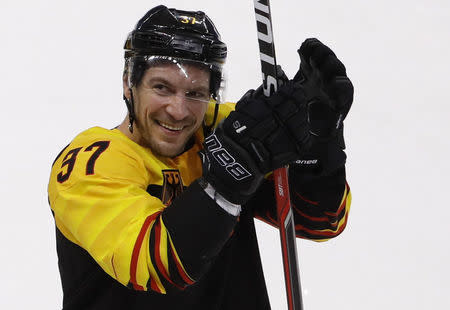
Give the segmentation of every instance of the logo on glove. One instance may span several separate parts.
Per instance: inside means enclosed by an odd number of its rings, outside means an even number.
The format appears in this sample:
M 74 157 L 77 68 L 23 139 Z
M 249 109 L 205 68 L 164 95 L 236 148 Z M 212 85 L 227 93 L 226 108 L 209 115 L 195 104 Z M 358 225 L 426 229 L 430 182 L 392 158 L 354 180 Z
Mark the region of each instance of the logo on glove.
M 239 181 L 247 178 L 251 176 L 249 172 L 231 156 L 227 150 L 223 148 L 221 144 L 214 133 L 205 139 L 205 144 L 206 148 L 214 158 L 221 166 L 225 167 L 226 171 L 235 179 Z

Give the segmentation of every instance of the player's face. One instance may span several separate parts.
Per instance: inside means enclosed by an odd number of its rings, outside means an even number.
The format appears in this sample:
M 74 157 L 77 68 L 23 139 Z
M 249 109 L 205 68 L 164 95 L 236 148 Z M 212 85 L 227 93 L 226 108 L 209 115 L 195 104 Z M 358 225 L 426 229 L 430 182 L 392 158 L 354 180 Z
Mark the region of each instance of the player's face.
M 135 127 L 137 142 L 141 145 L 149 148 L 157 155 L 173 157 L 181 153 L 184 149 L 187 142 L 202 124 L 210 96 L 209 87 L 210 72 L 193 65 L 183 65 L 171 64 L 151 67 L 145 73 L 139 86 L 133 88 L 133 94 L 135 105 L 136 122 Z

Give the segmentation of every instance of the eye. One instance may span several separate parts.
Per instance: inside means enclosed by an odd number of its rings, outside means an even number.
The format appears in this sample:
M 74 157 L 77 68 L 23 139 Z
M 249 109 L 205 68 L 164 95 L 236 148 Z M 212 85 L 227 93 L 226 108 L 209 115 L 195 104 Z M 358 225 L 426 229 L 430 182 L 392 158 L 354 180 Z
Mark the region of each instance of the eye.
M 152 86 L 152 90 L 159 95 L 163 96 L 167 96 L 172 94 L 172 90 L 166 85 L 161 83 L 157 83 Z
M 185 94 L 186 98 L 191 99 L 203 101 L 209 101 L 210 97 L 209 92 L 205 91 L 201 91 L 195 90 L 193 91 L 187 91 Z

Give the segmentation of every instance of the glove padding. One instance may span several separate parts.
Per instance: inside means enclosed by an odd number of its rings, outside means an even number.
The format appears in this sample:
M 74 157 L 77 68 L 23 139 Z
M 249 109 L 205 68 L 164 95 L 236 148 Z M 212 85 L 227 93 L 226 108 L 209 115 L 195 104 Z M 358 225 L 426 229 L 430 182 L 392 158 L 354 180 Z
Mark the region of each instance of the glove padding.
M 251 197 L 262 182 L 264 174 L 291 163 L 295 162 L 298 169 L 304 169 L 317 175 L 332 173 L 345 163 L 345 157 L 342 130 L 342 122 L 351 106 L 353 95 L 353 87 L 345 72 L 345 68 L 332 51 L 316 39 L 307 39 L 300 48 L 299 54 L 302 61 L 299 71 L 293 80 L 287 80 L 280 70 L 284 84 L 270 97 L 263 96 L 261 90 L 247 92 L 237 104 L 235 110 L 220 124 L 213 134 L 205 139 L 203 155 L 203 178 L 208 182 L 224 197 L 231 202 L 238 204 L 244 203 Z
M 335 136 L 342 127 L 342 123 L 346 116 L 352 104 L 354 91 L 352 83 L 346 74 L 346 68 L 331 49 L 315 38 L 311 38 L 304 41 L 298 51 L 301 61 L 299 70 L 295 76 L 293 81 L 303 84 L 308 103 L 308 113 L 310 121 L 310 130 L 317 136 L 326 138 Z
M 203 178 L 207 181 L 224 197 L 231 202 L 241 204 L 248 200 L 254 193 L 261 183 L 265 174 L 286 165 L 299 157 L 302 151 L 306 151 L 308 147 L 309 135 L 307 128 L 306 101 L 301 84 L 289 81 L 274 94 L 268 98 L 264 96 L 253 96 L 253 92 L 249 92 L 237 103 L 236 108 L 225 120 L 221 122 L 215 131 L 205 139 L 203 155 Z
M 309 123 L 309 130 L 312 135 L 310 150 L 294 163 L 299 168 L 303 167 L 307 171 L 311 171 L 317 174 L 329 174 L 345 164 L 346 156 L 344 152 L 345 146 L 343 135 L 343 122 L 352 104 L 354 91 L 352 83 L 347 76 L 345 67 L 332 50 L 317 39 L 313 38 L 305 40 L 298 51 L 301 61 L 300 68 L 292 81 L 302 84 L 305 92 L 308 106 L 307 110 Z
M 217 192 L 230 202 L 237 204 L 243 204 L 251 197 L 263 181 L 264 175 L 248 152 L 242 145 L 232 139 L 224 128 L 224 124 L 228 120 L 224 119 L 218 126 L 213 133 L 206 138 L 204 142 L 204 148 L 200 153 L 202 160 L 203 175 L 202 176 L 203 180 L 207 182 L 213 186 Z

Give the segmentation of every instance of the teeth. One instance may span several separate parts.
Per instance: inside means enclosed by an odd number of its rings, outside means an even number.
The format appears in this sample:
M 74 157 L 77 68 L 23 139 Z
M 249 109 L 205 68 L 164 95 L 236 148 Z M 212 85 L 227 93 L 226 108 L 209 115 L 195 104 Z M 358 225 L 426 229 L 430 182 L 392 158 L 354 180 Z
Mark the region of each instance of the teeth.
M 161 126 L 170 130 L 178 131 L 183 129 L 183 127 L 175 127 L 165 123 L 159 122 Z

